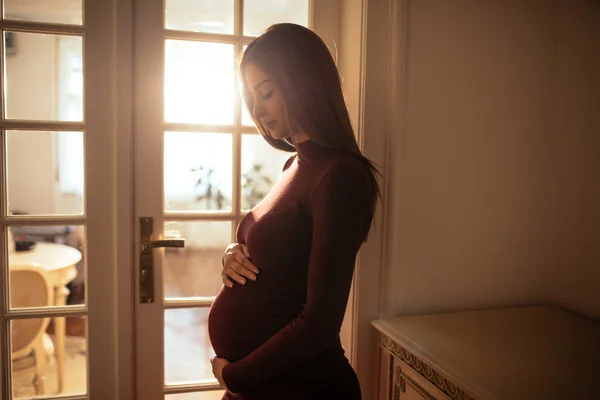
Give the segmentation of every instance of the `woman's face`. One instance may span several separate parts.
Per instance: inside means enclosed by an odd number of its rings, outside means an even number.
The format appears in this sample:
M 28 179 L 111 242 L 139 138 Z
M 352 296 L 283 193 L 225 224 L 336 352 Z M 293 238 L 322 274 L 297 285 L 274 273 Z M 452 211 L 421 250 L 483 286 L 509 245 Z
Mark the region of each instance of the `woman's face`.
M 244 70 L 248 99 L 253 106 L 251 111 L 254 117 L 261 122 L 270 135 L 276 139 L 282 139 L 289 138 L 290 135 L 286 112 L 283 99 L 279 90 L 269 76 L 267 75 L 253 63 L 249 62 L 246 66 Z

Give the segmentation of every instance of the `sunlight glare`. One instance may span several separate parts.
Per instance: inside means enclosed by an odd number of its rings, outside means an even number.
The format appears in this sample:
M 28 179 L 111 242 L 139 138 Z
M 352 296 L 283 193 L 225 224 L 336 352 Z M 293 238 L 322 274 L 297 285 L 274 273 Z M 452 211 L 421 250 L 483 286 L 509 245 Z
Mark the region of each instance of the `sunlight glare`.
M 197 123 L 211 125 L 232 125 L 234 110 L 234 50 L 233 45 L 228 44 L 184 41 L 180 40 L 167 40 L 165 51 L 165 118 L 166 122 L 185 123 Z

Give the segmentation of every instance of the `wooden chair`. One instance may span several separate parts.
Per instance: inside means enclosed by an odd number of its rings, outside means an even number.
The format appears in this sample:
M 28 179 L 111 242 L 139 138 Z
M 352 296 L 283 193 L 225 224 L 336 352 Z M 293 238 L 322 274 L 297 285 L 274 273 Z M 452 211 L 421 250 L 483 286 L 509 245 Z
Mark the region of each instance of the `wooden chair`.
M 45 382 L 44 375 L 49 364 L 53 363 L 54 355 L 54 347 L 52 339 L 45 333 L 51 318 L 14 319 L 11 324 L 11 340 L 14 396 L 29 396 L 28 392 L 33 391 L 35 395 L 42 395 L 45 390 Z M 53 304 L 53 291 L 50 285 L 45 271 L 39 267 L 29 266 L 10 266 L 10 286 L 11 308 L 47 307 Z

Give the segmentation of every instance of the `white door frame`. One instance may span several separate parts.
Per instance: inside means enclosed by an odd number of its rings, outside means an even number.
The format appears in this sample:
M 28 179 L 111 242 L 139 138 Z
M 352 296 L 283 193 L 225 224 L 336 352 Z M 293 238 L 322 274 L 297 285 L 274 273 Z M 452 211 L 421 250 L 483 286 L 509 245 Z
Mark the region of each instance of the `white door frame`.
M 86 181 L 95 183 L 87 186 L 86 199 L 87 203 L 88 227 L 86 240 L 89 260 L 99 265 L 88 269 L 88 282 L 92 289 L 102 287 L 104 290 L 90 290 L 88 296 L 90 307 L 88 337 L 90 349 L 89 390 L 91 399 L 120 398 L 117 392 L 128 369 L 115 368 L 122 354 L 121 329 L 129 327 L 120 325 L 118 319 L 122 305 L 118 296 L 118 285 L 125 276 L 121 272 L 124 265 L 117 252 L 128 239 L 120 234 L 123 204 L 121 187 L 115 185 L 115 178 L 124 172 L 118 162 L 116 149 L 122 145 L 120 135 L 128 133 L 121 125 L 123 100 L 118 92 L 118 77 L 122 77 L 124 65 L 120 61 L 116 49 L 121 47 L 121 27 L 116 19 L 128 1 L 85 0 L 85 5 L 88 17 L 86 21 L 86 48 L 95 50 L 85 52 L 86 66 L 84 74 L 95 79 L 87 79 L 85 96 L 86 118 L 88 126 L 86 148 Z
M 116 319 L 118 328 L 116 332 L 117 342 L 117 369 L 118 387 L 114 397 L 120 400 L 135 399 L 135 361 L 134 349 L 135 321 L 134 312 L 135 290 L 134 286 L 135 262 L 135 243 L 133 157 L 133 40 L 134 0 L 113 0 L 116 4 L 116 33 L 115 41 L 117 62 L 115 66 L 117 74 L 116 85 L 116 134 L 117 206 L 116 210 L 117 246 L 116 250 L 118 275 L 116 281 L 116 290 L 117 312 Z
M 398 149 L 403 131 L 403 110 L 405 106 L 402 96 L 405 91 L 405 74 L 407 27 L 407 0 L 344 0 L 342 4 L 341 37 L 341 47 L 342 51 L 341 70 L 345 83 L 351 113 L 355 111 L 359 143 L 364 154 L 378 165 L 383 176 L 380 182 L 383 200 L 378 206 L 374 226 L 369 235 L 368 242 L 363 245 L 358 257 L 353 290 L 352 318 L 352 363 L 358 374 L 364 400 L 374 400 L 378 392 L 377 381 L 378 367 L 377 356 L 378 336 L 370 323 L 388 314 L 390 293 L 385 292 L 388 287 L 386 283 L 393 266 L 387 265 L 386 256 L 388 249 L 389 215 L 395 207 L 388 202 L 392 189 L 389 184 L 394 180 L 395 167 L 400 155 L 393 152 Z M 353 49 L 357 42 L 361 44 L 358 49 Z

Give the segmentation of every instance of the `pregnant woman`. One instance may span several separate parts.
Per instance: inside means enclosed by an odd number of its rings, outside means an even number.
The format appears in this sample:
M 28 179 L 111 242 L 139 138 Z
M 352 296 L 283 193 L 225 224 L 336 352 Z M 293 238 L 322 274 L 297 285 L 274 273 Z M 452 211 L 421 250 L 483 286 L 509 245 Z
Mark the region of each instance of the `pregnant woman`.
M 208 324 L 211 341 L 217 356 L 212 361 L 214 375 L 226 391 L 223 399 L 301 400 L 341 399 L 356 400 L 361 398 L 359 382 L 342 349 L 339 334 L 349 295 L 356 255 L 370 228 L 379 191 L 374 166 L 359 150 L 346 108 L 338 71 L 326 45 L 309 29 L 293 24 L 279 24 L 271 27 L 248 46 L 241 61 L 240 72 L 246 104 L 258 129 L 266 141 L 277 149 L 296 153 L 285 163 L 281 179 L 264 199 L 244 217 L 237 229 L 237 243 L 230 244 L 223 258 L 223 286 L 211 307 Z

